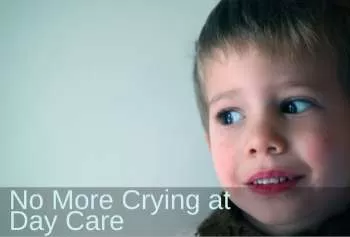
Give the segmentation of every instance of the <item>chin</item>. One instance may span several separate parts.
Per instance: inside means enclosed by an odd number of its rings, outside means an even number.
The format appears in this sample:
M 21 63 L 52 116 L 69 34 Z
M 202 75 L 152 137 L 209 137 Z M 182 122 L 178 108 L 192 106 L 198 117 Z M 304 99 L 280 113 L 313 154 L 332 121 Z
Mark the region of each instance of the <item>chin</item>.
M 304 208 L 300 208 L 292 206 L 288 206 L 286 205 L 278 207 L 274 205 L 270 206 L 271 205 L 266 205 L 259 207 L 255 207 L 250 205 L 242 208 L 244 212 L 256 220 L 264 224 L 275 225 L 293 223 L 302 219 L 309 215 L 308 210 Z
M 247 214 L 256 221 L 266 225 L 285 225 L 298 222 L 300 219 L 304 219 L 303 215 L 299 215 L 302 213 L 291 213 L 286 210 L 283 213 L 279 210 L 271 210 L 264 212 L 258 212 L 255 210 L 253 211 L 249 210 L 245 210 L 246 215 Z
M 319 216 L 317 213 L 318 211 L 316 207 L 315 202 L 310 202 L 309 197 L 302 198 L 302 196 L 296 197 L 282 197 L 276 198 L 256 197 L 252 197 L 248 198 L 245 194 L 245 197 L 234 200 L 232 200 L 235 204 L 249 216 L 255 220 L 263 224 L 270 225 L 284 225 L 301 222 L 308 222 L 313 221 L 311 219 Z

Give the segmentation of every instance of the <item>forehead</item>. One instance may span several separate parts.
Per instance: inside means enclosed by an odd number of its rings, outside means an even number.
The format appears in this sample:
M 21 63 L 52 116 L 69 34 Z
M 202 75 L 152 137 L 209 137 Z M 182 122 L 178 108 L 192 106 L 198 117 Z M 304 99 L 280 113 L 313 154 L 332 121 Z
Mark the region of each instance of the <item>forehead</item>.
M 233 48 L 225 51 L 219 49 L 215 50 L 212 54 L 203 61 L 201 69 L 208 98 L 211 98 L 215 93 L 229 89 L 244 89 L 253 85 L 255 89 L 260 89 L 283 86 L 284 85 L 296 85 L 300 84 L 315 87 L 327 87 L 336 82 L 336 68 L 334 60 L 321 54 L 317 56 L 301 58 L 294 61 L 289 59 L 288 57 L 278 56 L 273 57 L 253 47 L 249 47 L 242 51 L 238 51 Z

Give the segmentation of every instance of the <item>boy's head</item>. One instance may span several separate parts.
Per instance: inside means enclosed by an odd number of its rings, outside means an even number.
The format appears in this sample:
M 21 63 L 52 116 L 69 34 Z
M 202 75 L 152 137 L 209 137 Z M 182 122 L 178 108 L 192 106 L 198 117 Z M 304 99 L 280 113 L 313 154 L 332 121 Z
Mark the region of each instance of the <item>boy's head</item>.
M 232 201 L 243 210 L 252 221 L 266 230 L 275 233 L 295 232 L 314 224 L 342 208 L 347 201 L 344 190 L 338 187 L 350 187 L 350 77 L 349 73 L 350 45 L 350 10 L 331 1 L 312 0 L 222 0 L 211 13 L 201 32 L 196 48 L 194 75 L 195 90 L 202 121 L 220 182 L 225 187 L 230 189 Z M 307 187 L 302 191 L 295 187 Z
M 203 27 L 196 45 L 194 71 L 194 82 L 197 102 L 203 126 L 207 132 L 208 126 L 208 115 L 207 100 L 203 83 L 205 79 L 202 70 L 206 59 L 213 59 L 218 51 L 225 53 L 232 49 L 238 52 L 243 53 L 247 47 L 254 46 L 268 56 L 281 57 L 291 60 L 298 61 L 306 56 L 317 57 L 318 52 L 326 52 L 335 56 L 339 60 L 338 65 L 340 70 L 342 87 L 350 93 L 350 82 L 348 69 L 350 64 L 350 28 L 350 4 L 345 1 L 328 0 L 283 0 L 279 1 L 275 0 L 221 0 L 211 13 Z

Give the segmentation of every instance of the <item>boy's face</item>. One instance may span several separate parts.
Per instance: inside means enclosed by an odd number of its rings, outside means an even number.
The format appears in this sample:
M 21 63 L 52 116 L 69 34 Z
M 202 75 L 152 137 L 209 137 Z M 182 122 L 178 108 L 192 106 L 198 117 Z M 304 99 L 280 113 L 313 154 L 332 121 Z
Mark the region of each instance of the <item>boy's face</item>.
M 241 54 L 237 54 L 233 50 L 225 56 L 219 50 L 213 58 L 205 60 L 203 71 L 209 111 L 209 127 L 207 137 L 218 177 L 222 185 L 229 189 L 232 201 L 247 213 L 254 220 L 261 223 L 276 226 L 290 225 L 292 229 L 297 229 L 323 218 L 340 206 L 344 189 L 338 188 L 349 186 L 350 176 L 350 106 L 337 80 L 335 65 L 328 60 L 306 60 L 298 65 L 282 60 L 276 60 L 266 57 L 253 47 Z M 278 184 L 253 184 L 253 182 L 266 182 L 266 178 L 271 178 L 278 176 Z

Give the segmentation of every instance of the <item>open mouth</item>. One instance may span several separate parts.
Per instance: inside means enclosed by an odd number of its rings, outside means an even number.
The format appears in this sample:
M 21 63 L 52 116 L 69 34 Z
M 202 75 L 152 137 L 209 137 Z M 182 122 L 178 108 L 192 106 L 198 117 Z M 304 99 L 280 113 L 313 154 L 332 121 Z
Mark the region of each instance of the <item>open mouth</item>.
M 258 178 L 253 181 L 248 183 L 248 185 L 266 185 L 281 184 L 293 182 L 298 180 L 304 177 L 302 176 L 296 176 L 292 177 L 288 176 L 275 176 L 277 177 L 259 178 Z
M 291 189 L 295 187 L 299 181 L 305 177 L 304 175 L 297 175 L 281 171 L 271 170 L 269 171 L 259 172 L 254 175 L 250 178 L 246 184 L 250 189 L 256 192 L 263 194 L 274 194 L 286 191 Z

